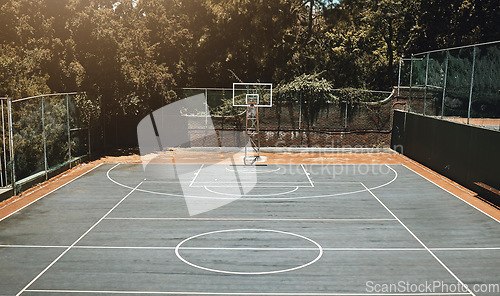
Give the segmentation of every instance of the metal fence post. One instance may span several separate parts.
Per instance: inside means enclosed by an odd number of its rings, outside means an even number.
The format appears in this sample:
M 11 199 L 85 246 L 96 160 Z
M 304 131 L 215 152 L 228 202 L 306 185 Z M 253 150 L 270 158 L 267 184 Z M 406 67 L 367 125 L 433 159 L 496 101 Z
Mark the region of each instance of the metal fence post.
M 13 190 L 13 194 L 16 195 L 17 193 L 16 186 L 15 165 L 15 157 L 14 146 L 13 131 L 12 110 L 12 99 L 8 97 L 7 105 L 8 103 L 8 115 L 9 137 L 10 152 L 11 168 L 11 181 Z
M 299 123 L 298 121 L 299 127 L 298 125 L 299 130 L 301 129 L 302 119 L 302 93 L 300 90 L 299 95 Z
M 399 98 L 400 92 L 401 80 L 402 68 L 403 58 L 402 56 L 399 62 L 399 67 L 398 82 L 398 86 L 397 95 Z
M 449 52 L 448 50 L 446 51 L 445 64 L 444 82 L 443 89 L 442 104 L 441 109 L 442 107 L 441 114 L 441 119 L 443 119 L 444 115 L 445 101 L 446 95 L 447 77 L 448 68 L 449 58 Z
M 205 129 L 209 128 L 208 127 L 208 89 L 205 88 Z
M 46 136 L 45 129 L 44 110 L 44 97 L 42 97 L 41 100 L 41 105 L 42 125 L 42 135 L 43 139 L 44 157 L 44 167 L 46 180 L 48 180 L 48 170 L 47 155 Z
M 348 128 L 348 103 L 346 100 L 345 105 L 345 111 L 344 126 L 344 130 L 347 130 Z
M 411 112 L 412 89 L 412 85 L 413 67 L 414 56 L 413 54 L 411 55 L 410 72 L 409 90 L 408 101 L 408 112 Z
M 87 142 L 88 146 L 88 155 L 89 161 L 92 157 L 91 142 L 91 116 L 89 116 L 88 129 L 87 128 L 88 136 Z
M 70 169 L 72 165 L 71 162 L 72 158 L 71 153 L 71 138 L 70 121 L 69 102 L 69 96 L 67 93 L 66 95 L 67 119 L 67 123 L 68 141 L 68 152 L 69 158 L 68 156 L 69 164 Z
M 426 71 L 425 78 L 424 95 L 423 113 L 424 117 L 426 114 L 426 105 L 427 91 L 428 81 L 429 63 L 430 53 L 427 53 L 426 60 Z
M 472 69 L 471 78 L 470 91 L 469 98 L 468 113 L 467 124 L 470 124 L 471 108 L 473 91 L 474 79 L 475 64 L 476 56 L 476 46 L 474 46 L 473 49 L 473 58 Z
M 4 107 L 3 98 L 1 101 L 1 108 L 2 124 L 2 128 L 3 148 L 3 155 L 2 174 L 2 186 L 7 186 L 7 162 L 6 151 L 5 132 L 5 128 L 4 111 Z M 5 180 L 3 180 L 4 176 L 5 174 Z

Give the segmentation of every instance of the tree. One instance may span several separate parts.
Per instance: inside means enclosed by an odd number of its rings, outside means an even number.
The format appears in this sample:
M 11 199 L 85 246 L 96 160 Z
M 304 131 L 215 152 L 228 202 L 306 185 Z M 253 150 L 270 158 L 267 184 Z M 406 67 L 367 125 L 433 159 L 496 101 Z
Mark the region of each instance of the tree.
M 0 83 L 0 90 L 4 95 L 15 97 L 34 95 L 47 92 L 52 88 L 62 88 L 61 75 L 60 59 L 64 50 L 61 39 L 58 35 L 64 35 L 64 25 L 66 16 L 64 6 L 56 14 L 51 9 L 52 5 L 66 3 L 61 0 L 52 0 L 48 1 L 40 0 L 31 1 L 23 0 L 11 0 L 3 3 L 0 15 L 0 28 L 2 40 L 0 47 L 0 56 L 2 61 L 0 68 L 3 77 Z
M 260 1 L 231 1 L 227 0 L 215 1 L 211 0 L 206 2 L 211 19 L 202 38 L 195 63 L 199 72 L 197 78 L 205 84 L 218 85 L 228 85 L 238 79 L 232 74 L 234 73 L 241 79 L 245 81 L 271 81 L 281 78 L 283 67 L 294 55 L 293 49 L 297 43 L 297 35 L 295 29 L 301 4 L 297 1 L 288 1 L 282 0 L 272 1 L 268 0 Z
M 0 93 L 17 97 L 54 91 L 83 90 L 89 92 L 91 97 L 101 98 L 104 110 L 117 114 L 138 114 L 171 100 L 173 88 L 187 86 L 227 86 L 239 79 L 246 81 L 291 81 L 302 74 L 320 73 L 337 87 L 351 87 L 381 89 L 391 87 L 395 80 L 395 57 L 417 51 L 500 39 L 500 10 L 495 0 L 407 0 L 305 0 L 188 0 L 3 0 L 0 5 Z

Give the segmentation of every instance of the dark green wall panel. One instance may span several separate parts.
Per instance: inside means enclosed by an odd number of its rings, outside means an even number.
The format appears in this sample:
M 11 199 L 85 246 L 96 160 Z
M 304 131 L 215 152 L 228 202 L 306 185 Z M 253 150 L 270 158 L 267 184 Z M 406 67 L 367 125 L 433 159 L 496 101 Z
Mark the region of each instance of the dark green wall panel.
M 399 111 L 395 111 L 391 144 L 393 149 L 468 188 L 479 193 L 483 196 L 496 203 L 500 203 L 500 198 L 486 191 L 480 189 L 473 182 L 481 182 L 496 188 L 500 190 L 500 132 L 425 116 Z

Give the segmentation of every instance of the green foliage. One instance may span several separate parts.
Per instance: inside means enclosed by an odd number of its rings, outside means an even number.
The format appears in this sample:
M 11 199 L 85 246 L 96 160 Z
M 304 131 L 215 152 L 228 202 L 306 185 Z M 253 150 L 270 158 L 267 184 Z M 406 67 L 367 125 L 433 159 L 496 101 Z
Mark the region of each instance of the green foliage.
M 77 109 L 81 114 L 80 118 L 83 124 L 87 126 L 91 123 L 93 119 L 99 118 L 101 114 L 100 102 L 101 98 L 95 99 L 91 99 L 87 94 L 83 93 L 75 96 L 74 99 Z
M 375 104 L 359 104 L 363 102 L 377 101 L 380 97 L 361 90 L 372 89 L 387 89 L 396 84 L 396 58 L 414 52 L 481 42 L 500 40 L 500 7 L 497 0 L 297 0 L 119 0 L 2 0 L 0 4 L 0 96 L 19 98 L 47 93 L 74 91 L 86 92 L 86 96 L 77 96 L 70 110 L 77 109 L 78 127 L 92 125 L 98 117 L 103 116 L 103 134 L 112 134 L 105 130 L 110 121 L 119 126 L 180 98 L 173 90 L 182 87 L 227 87 L 238 81 L 284 82 L 277 87 L 277 99 L 300 106 L 307 125 L 312 125 L 323 108 L 331 103 L 378 108 Z M 16 154 L 16 166 L 21 177 L 40 169 L 42 153 L 40 106 L 29 104 L 14 111 Z M 474 86 L 478 108 L 486 108 L 498 100 L 500 59 L 500 49 L 492 46 L 488 51 L 477 53 L 476 66 L 487 70 L 477 73 Z M 67 158 L 67 141 L 64 100 L 46 100 L 46 132 L 51 140 L 48 144 L 49 159 L 60 161 Z M 451 52 L 448 71 L 460 74 L 448 76 L 448 94 L 453 97 L 452 104 L 458 104 L 468 95 L 472 60 L 466 52 Z M 242 114 L 245 108 L 232 108 L 232 100 L 221 100 L 211 107 L 212 114 L 226 116 Z M 439 87 L 443 82 L 443 56 L 430 60 L 430 83 Z M 425 60 L 414 62 L 413 84 L 424 84 Z M 378 119 L 373 122 L 386 122 Z
M 52 168 L 68 160 L 68 147 L 67 114 L 66 96 L 48 97 L 44 99 L 44 110 L 45 132 L 47 151 L 47 159 L 49 168 Z M 41 122 L 27 122 L 27 127 L 41 125 Z M 43 154 L 42 146 L 39 153 Z M 40 101 L 40 99 L 36 99 L 36 101 Z
M 381 96 L 376 93 L 372 93 L 369 91 L 360 89 L 350 88 L 344 88 L 339 90 L 338 91 L 338 97 L 340 102 L 344 104 L 348 104 L 349 106 L 353 107 L 363 102 L 377 102 L 381 100 Z
M 412 52 L 433 48 L 500 39 L 500 11 L 497 1 L 491 0 L 448 1 L 404 0 L 275 0 L 271 1 L 195 0 L 183 1 L 167 0 L 6 0 L 0 3 L 0 95 L 17 98 L 45 93 L 80 90 L 89 93 L 89 97 L 98 98 L 100 112 L 107 117 L 119 117 L 142 114 L 169 101 L 169 91 L 176 87 L 203 86 L 228 86 L 239 78 L 244 81 L 292 81 L 296 78 L 307 81 L 306 73 L 322 73 L 321 77 L 337 87 L 352 87 L 364 89 L 385 89 L 395 85 L 396 75 L 395 58 Z M 311 89 L 301 89 L 310 100 L 322 100 L 311 83 Z
M 47 84 L 49 77 L 48 73 L 43 73 L 41 64 L 45 61 L 44 50 L 25 50 L 19 47 L 15 47 L 8 45 L 0 45 L 0 96 L 7 96 L 15 98 L 20 98 L 28 96 L 32 96 L 50 91 L 50 89 Z
M 223 116 L 223 117 L 239 115 L 245 112 L 246 111 L 245 107 L 233 107 L 233 103 L 232 100 L 223 100 L 221 105 L 218 106 L 210 111 L 211 114 L 215 116 Z
M 43 169 L 43 153 L 41 109 L 40 101 L 37 100 L 23 104 L 17 104 L 13 106 L 13 137 L 14 147 L 16 152 L 15 157 L 16 171 L 16 175 L 18 179 L 26 177 Z M 32 123 L 38 123 L 36 125 Z
M 476 71 L 475 82 L 476 91 L 478 91 L 483 95 L 487 96 L 496 95 L 496 96 L 500 95 L 500 46 L 491 46 L 482 51 L 478 50 L 479 52 L 477 53 L 478 57 L 476 60 L 476 69 L 481 69 L 481 71 Z
M 304 114 L 308 124 L 312 124 L 317 118 L 321 109 L 335 100 L 335 96 L 333 96 L 333 85 L 324 78 L 319 78 L 320 74 L 303 74 L 297 77 L 289 83 L 280 84 L 277 88 L 277 92 L 278 100 L 289 101 L 294 101 L 299 104 L 301 104 L 304 111 Z
M 42 98 L 39 98 L 13 103 L 13 140 L 15 152 L 16 177 L 18 180 L 29 176 L 45 169 L 44 160 L 43 130 L 45 133 L 48 167 L 50 168 L 60 164 L 68 159 L 67 120 L 66 101 L 65 96 L 57 96 L 55 97 L 43 98 L 44 103 L 43 108 L 44 112 L 42 121 Z M 44 123 L 43 129 L 42 122 Z
M 287 100 L 299 101 L 298 94 L 302 95 L 304 101 L 309 102 L 318 102 L 327 103 L 334 99 L 332 92 L 334 89 L 332 84 L 324 78 L 319 78 L 321 74 L 303 74 L 294 78 L 291 82 L 278 85 L 276 92 L 278 96 L 278 99 Z

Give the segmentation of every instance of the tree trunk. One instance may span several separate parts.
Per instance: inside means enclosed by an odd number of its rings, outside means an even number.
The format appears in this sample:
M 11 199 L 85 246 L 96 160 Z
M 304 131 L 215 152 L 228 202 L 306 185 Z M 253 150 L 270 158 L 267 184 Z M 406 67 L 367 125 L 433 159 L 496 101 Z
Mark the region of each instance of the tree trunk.
M 393 39 L 394 31 L 392 20 L 392 19 L 389 18 L 388 23 L 388 36 L 386 40 L 387 45 L 388 65 L 388 77 L 389 83 L 391 82 L 394 75 L 394 51 L 392 43 Z
M 315 0 L 311 0 L 309 1 L 310 5 L 309 15 L 308 26 L 308 35 L 307 40 L 311 40 L 310 39 L 312 36 L 313 25 L 314 17 L 314 10 Z

